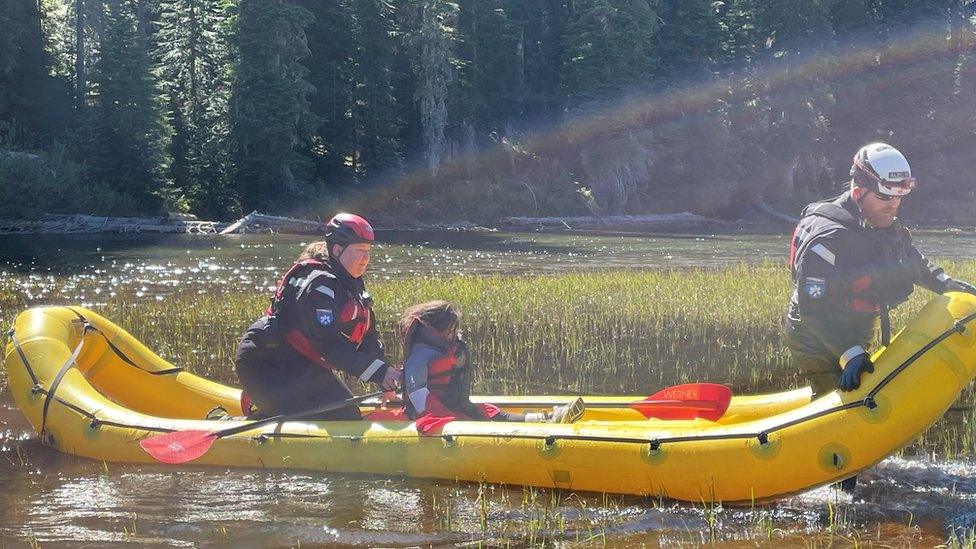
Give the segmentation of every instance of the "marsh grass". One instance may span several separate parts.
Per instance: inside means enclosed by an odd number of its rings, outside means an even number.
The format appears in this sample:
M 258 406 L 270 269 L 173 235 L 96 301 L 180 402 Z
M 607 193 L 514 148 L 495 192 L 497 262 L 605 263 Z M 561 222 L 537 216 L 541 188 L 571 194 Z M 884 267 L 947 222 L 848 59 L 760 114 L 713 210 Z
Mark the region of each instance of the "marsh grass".
M 965 528 L 953 528 L 948 539 L 943 547 L 951 549 L 972 549 L 976 548 L 976 526 Z

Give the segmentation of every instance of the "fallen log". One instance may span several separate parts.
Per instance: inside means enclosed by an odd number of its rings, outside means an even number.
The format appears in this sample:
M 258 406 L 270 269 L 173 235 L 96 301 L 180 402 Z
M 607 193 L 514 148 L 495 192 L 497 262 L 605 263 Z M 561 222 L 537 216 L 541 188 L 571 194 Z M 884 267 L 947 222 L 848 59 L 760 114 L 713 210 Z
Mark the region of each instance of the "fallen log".
M 220 235 L 235 234 L 258 233 L 319 234 L 323 234 L 328 226 L 324 223 L 300 219 L 260 214 L 255 210 L 220 231 Z
M 36 220 L 0 220 L 0 234 L 82 235 L 87 234 L 216 234 L 224 224 L 212 221 L 203 221 L 192 219 L 114 217 L 85 215 L 47 214 Z
M 659 229 L 683 229 L 707 225 L 723 225 L 722 221 L 687 212 L 680 213 L 635 215 L 576 216 L 570 217 L 506 217 L 499 219 L 499 224 L 509 228 L 538 229 L 536 228 L 586 229 L 618 227 L 639 227 Z
M 760 202 L 753 205 L 762 214 L 776 221 L 795 225 L 795 224 L 799 222 L 799 218 L 780 212 L 763 203 Z

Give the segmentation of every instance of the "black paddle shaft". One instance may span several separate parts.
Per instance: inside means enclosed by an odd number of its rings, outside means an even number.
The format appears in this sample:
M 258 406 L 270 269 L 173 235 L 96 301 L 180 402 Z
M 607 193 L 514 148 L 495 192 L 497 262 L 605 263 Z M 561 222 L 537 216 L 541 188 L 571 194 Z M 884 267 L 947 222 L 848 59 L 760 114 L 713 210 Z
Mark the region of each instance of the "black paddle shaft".
M 288 414 L 282 414 L 263 419 L 253 421 L 243 425 L 217 431 L 213 433 L 217 438 L 222 438 L 251 430 L 261 426 L 286 421 L 339 409 L 350 405 L 357 404 L 365 400 L 381 396 L 384 392 L 380 391 L 364 395 L 352 397 L 344 400 L 331 403 L 315 409 Z

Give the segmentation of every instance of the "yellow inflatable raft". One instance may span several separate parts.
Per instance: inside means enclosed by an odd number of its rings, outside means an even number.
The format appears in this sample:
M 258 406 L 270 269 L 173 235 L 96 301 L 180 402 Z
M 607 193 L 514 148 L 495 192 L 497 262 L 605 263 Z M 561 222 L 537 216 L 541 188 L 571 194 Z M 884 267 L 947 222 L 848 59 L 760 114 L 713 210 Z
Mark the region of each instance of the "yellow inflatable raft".
M 542 424 L 455 421 L 436 436 L 419 436 L 412 422 L 323 422 L 295 421 L 273 424 L 217 440 L 194 464 L 295 469 L 421 477 L 655 496 L 691 501 L 745 502 L 767 500 L 840 480 L 871 466 L 918 436 L 943 414 L 976 373 L 976 297 L 955 293 L 934 298 L 888 347 L 875 355 L 876 372 L 865 375 L 859 391 L 831 394 L 811 403 L 808 389 L 769 395 L 736 397 L 721 420 L 652 421 L 628 409 L 594 408 L 575 424 Z M 139 445 L 142 439 L 173 431 L 226 429 L 246 422 L 202 420 L 215 405 L 239 414 L 239 390 L 198 377 L 168 363 L 114 324 L 90 311 L 75 306 L 30 309 L 17 317 L 6 353 L 6 369 L 13 398 L 38 432 L 62 452 L 108 461 L 156 463 Z M 481 397 L 517 411 L 545 397 Z M 625 403 L 635 397 L 587 397 L 588 402 Z

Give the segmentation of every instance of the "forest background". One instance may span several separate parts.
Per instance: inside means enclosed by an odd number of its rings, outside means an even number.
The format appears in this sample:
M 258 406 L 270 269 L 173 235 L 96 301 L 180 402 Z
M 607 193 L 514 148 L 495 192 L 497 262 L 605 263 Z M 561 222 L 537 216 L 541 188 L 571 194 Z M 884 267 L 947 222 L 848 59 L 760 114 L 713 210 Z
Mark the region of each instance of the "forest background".
M 212 219 L 233 219 L 251 210 L 322 219 L 341 207 L 389 220 L 490 222 L 500 216 L 687 211 L 734 219 L 761 203 L 795 214 L 805 202 L 839 193 L 856 148 L 873 140 L 886 140 L 907 153 L 921 185 L 904 209 L 919 222 L 972 224 L 976 214 L 976 3 L 971 0 L 177 0 L 0 0 L 0 219 L 54 213 L 145 215 L 177 210 Z

